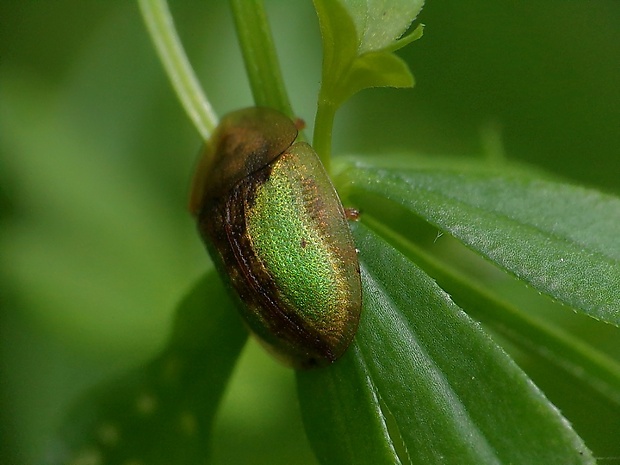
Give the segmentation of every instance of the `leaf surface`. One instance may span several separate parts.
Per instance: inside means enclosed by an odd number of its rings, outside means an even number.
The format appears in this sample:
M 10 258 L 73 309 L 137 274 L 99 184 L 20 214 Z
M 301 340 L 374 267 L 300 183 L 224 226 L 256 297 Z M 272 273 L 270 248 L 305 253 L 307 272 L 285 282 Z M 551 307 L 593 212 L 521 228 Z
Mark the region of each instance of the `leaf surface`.
M 591 190 L 520 173 L 478 172 L 459 172 L 447 169 L 399 170 L 395 168 L 377 168 L 361 162 L 346 169 L 341 180 L 352 202 L 380 220 L 383 215 L 376 198 L 388 199 L 455 237 L 473 250 L 543 293 L 592 317 L 620 326 L 620 199 Z
M 315 0 L 314 3 L 319 19 L 323 41 L 323 62 L 322 81 L 319 99 L 321 104 L 337 107 L 361 89 L 372 87 L 411 87 L 415 82 L 406 64 L 392 52 L 422 36 L 422 31 L 420 27 L 405 37 L 401 38 L 420 11 L 424 1 L 416 0 L 400 0 L 395 2 L 347 0 Z
M 386 450 L 385 438 L 378 428 L 372 436 L 363 421 L 371 411 L 389 412 L 396 425 L 389 430 L 391 441 L 404 463 L 423 464 L 532 464 L 549 463 L 578 464 L 595 463 L 589 452 L 567 422 L 508 356 L 425 274 L 402 255 L 361 224 L 355 224 L 354 230 L 362 267 L 364 304 L 361 323 L 355 343 L 343 360 L 323 370 L 298 375 L 303 412 L 324 411 L 330 414 L 304 415 L 307 430 L 322 429 L 321 434 L 309 435 L 318 456 L 322 450 L 335 450 L 334 456 L 351 458 L 347 451 L 355 441 L 372 441 L 377 448 Z M 354 365 L 361 368 L 351 377 L 336 380 L 351 368 L 351 358 L 357 359 Z M 346 436 L 333 418 L 345 418 L 350 438 Z M 341 402 L 369 389 L 374 393 L 352 402 Z M 329 461 L 323 457 L 322 463 L 345 464 L 347 460 Z M 371 457 L 355 463 L 375 463 Z M 332 383 L 317 382 L 325 378 L 332 379 Z M 335 389 L 333 382 L 341 382 Z

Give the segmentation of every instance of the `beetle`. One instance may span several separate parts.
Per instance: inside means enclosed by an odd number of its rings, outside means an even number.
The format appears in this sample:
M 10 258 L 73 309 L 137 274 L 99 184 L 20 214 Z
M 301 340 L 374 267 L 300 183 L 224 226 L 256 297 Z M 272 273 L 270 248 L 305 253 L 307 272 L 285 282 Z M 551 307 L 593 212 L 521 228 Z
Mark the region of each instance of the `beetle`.
M 308 143 L 295 141 L 298 131 L 294 122 L 279 111 L 262 107 L 250 107 L 230 113 L 223 118 L 205 147 L 194 178 L 190 201 L 190 211 L 196 219 L 200 234 L 220 274 L 234 291 L 243 317 L 248 327 L 269 350 L 288 365 L 298 368 L 328 365 L 338 359 L 350 344 L 357 330 L 362 304 L 360 271 L 357 253 L 342 203 L 316 153 Z

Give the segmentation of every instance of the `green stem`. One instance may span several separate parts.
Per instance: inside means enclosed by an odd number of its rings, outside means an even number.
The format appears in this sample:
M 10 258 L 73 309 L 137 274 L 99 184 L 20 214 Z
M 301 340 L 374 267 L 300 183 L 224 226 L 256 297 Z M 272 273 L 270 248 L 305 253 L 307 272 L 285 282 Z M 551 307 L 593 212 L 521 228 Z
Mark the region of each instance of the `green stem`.
M 150 35 L 170 80 L 185 110 L 203 139 L 207 141 L 217 124 L 217 118 L 194 73 L 185 53 L 175 28 L 166 0 L 138 0 L 139 5 Z
M 286 92 L 271 33 L 262 0 L 229 0 L 234 18 L 237 34 L 256 106 L 267 106 L 278 110 L 292 118 L 295 117 Z
M 319 98 L 319 102 L 315 119 L 314 133 L 313 138 L 313 146 L 326 170 L 330 173 L 332 134 L 336 109 L 335 105 L 325 99 Z
M 451 295 L 452 299 L 470 314 L 486 324 L 527 352 L 533 353 L 545 359 L 590 387 L 616 406 L 620 406 L 620 366 L 608 356 L 569 334 L 538 319 L 524 313 L 517 308 L 505 302 L 462 273 L 447 267 L 439 260 L 371 216 L 363 214 L 362 221 L 378 232 L 431 276 Z

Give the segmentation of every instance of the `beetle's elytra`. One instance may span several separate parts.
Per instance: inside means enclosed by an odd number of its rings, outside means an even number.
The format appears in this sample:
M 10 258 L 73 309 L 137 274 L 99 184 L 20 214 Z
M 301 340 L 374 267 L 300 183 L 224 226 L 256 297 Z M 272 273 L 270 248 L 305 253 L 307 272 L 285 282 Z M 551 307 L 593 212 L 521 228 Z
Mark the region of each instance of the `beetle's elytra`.
M 239 296 L 241 312 L 248 326 L 268 348 L 289 365 L 303 367 L 326 365 L 338 359 L 350 344 L 357 329 L 361 307 L 361 286 L 359 265 L 354 244 L 341 202 L 314 150 L 304 142 L 293 143 L 298 135 L 295 124 L 283 114 L 267 108 L 248 108 L 231 113 L 223 118 L 206 147 L 195 176 L 190 203 L 191 212 L 197 219 L 199 231 L 217 267 Z

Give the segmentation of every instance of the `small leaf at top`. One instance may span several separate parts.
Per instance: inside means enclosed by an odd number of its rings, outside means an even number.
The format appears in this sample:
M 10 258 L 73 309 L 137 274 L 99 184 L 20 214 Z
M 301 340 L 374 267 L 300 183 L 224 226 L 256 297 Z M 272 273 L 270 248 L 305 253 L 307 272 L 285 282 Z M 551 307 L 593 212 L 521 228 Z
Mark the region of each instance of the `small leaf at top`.
M 343 4 L 349 13 L 355 25 L 359 41 L 358 54 L 391 48 L 406 31 L 420 12 L 424 4 L 424 0 L 341 0 Z
M 375 0 L 364 2 L 357 0 L 315 0 L 315 6 L 319 19 L 323 41 L 323 69 L 320 102 L 337 107 L 359 90 L 371 87 L 411 87 L 414 83 L 413 78 L 406 64 L 392 52 L 421 36 L 421 28 L 417 29 L 404 38 L 399 39 L 406 31 L 421 9 L 423 4 L 422 0 L 397 0 L 389 2 Z

